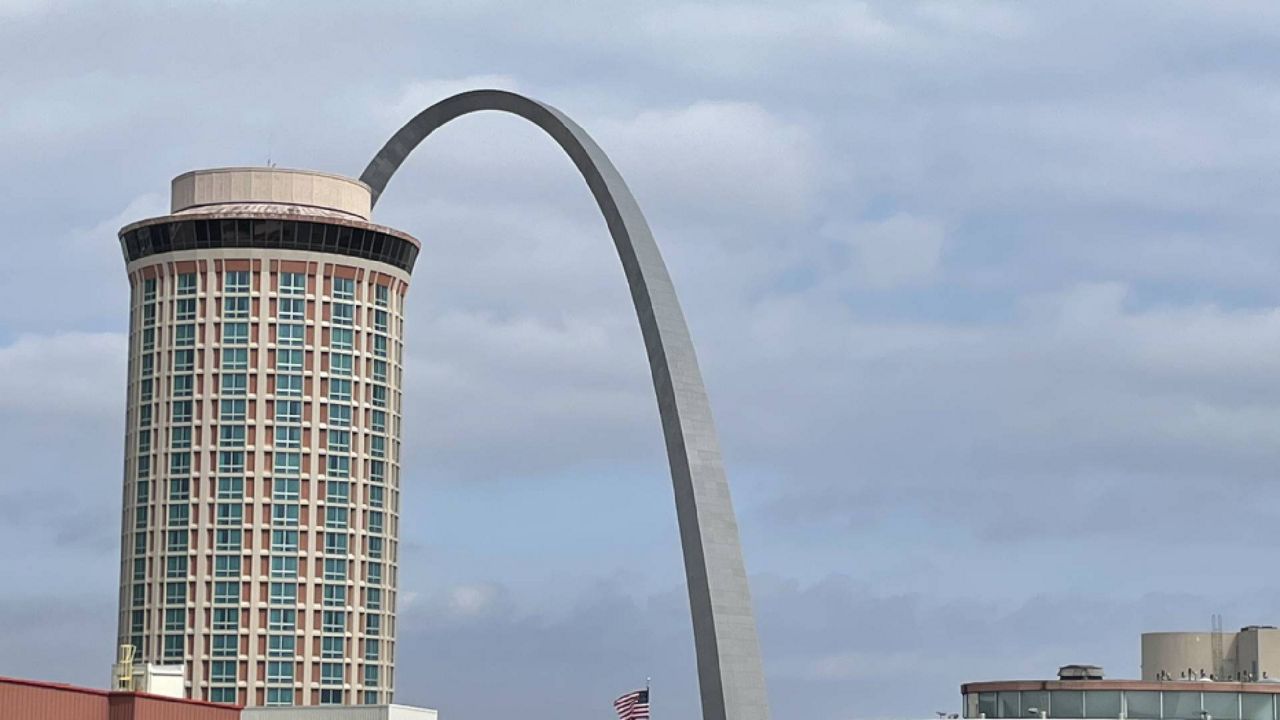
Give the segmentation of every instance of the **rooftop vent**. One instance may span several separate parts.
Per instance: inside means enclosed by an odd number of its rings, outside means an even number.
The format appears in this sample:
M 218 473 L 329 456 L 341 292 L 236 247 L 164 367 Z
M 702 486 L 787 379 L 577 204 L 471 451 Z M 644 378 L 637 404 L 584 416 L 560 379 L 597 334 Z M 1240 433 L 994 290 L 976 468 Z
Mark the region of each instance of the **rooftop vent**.
M 1278 628 L 1273 625 L 1248 625 L 1241 628 L 1241 632 L 1245 632 L 1263 630 L 1274 630 Z
M 1059 679 L 1065 681 L 1094 680 L 1100 680 L 1104 679 L 1104 672 L 1101 666 L 1082 664 L 1070 664 L 1059 667 L 1058 676 Z

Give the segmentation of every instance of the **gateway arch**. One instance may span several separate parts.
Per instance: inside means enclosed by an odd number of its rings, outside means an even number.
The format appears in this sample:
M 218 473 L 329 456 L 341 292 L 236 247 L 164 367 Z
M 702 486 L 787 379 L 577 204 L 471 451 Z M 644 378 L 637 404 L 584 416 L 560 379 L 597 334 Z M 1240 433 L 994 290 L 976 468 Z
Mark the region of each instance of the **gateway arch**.
M 693 624 L 703 720 L 768 720 L 769 714 L 759 646 L 737 526 L 710 407 L 690 336 L 672 281 L 647 223 L 633 195 L 607 156 L 586 132 L 556 108 L 517 94 L 498 90 L 476 90 L 452 96 L 425 109 L 394 134 L 368 165 L 360 179 L 371 187 L 375 205 L 391 178 L 413 150 L 435 130 L 458 117 L 480 111 L 499 111 L 514 114 L 537 125 L 558 143 L 582 174 L 606 220 L 624 270 L 643 335 L 657 398 L 672 479 Z

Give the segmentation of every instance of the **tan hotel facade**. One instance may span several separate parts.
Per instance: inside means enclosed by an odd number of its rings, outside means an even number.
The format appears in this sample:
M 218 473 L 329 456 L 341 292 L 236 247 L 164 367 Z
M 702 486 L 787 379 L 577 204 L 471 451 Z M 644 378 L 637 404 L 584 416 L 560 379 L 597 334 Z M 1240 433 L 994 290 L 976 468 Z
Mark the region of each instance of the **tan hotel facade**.
M 119 232 L 131 287 L 130 331 L 118 642 L 135 646 L 138 661 L 184 665 L 187 698 L 249 705 L 383 704 L 391 702 L 394 685 L 404 299 L 420 245 L 411 236 L 370 222 L 370 190 L 355 180 L 320 173 L 262 168 L 230 168 L 187 173 L 173 180 L 171 214 L 131 224 Z

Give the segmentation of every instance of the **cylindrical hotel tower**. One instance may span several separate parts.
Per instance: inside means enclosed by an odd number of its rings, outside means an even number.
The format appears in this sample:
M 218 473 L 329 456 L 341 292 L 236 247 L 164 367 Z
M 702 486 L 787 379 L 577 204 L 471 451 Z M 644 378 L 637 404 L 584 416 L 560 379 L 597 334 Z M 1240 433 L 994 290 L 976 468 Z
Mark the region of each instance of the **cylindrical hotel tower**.
M 171 214 L 130 224 L 119 232 L 131 287 L 119 642 L 135 646 L 137 661 L 184 665 L 187 697 L 249 705 L 383 704 L 391 702 L 394 682 L 403 316 L 405 294 L 420 245 L 407 234 L 370 223 L 370 188 L 357 181 L 329 174 L 268 168 L 232 168 L 191 172 L 173 179 Z

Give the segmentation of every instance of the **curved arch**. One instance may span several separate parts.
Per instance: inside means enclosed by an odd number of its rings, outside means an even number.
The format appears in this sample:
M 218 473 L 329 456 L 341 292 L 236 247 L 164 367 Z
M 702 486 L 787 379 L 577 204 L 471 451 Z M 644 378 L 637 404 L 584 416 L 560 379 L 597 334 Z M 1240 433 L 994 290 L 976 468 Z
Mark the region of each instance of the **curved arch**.
M 608 225 L 624 269 L 645 342 L 663 428 L 674 490 L 693 624 L 703 718 L 707 720 L 768 720 L 769 715 L 758 640 L 736 522 L 709 403 L 690 336 L 670 277 L 643 214 L 618 171 L 589 135 L 557 109 L 518 94 L 497 90 L 476 90 L 455 95 L 425 109 L 397 132 L 374 157 L 360 178 L 372 188 L 374 204 L 406 157 L 429 135 L 447 122 L 475 111 L 493 110 L 511 113 L 530 121 L 550 135 L 570 157 L 586 181 Z

